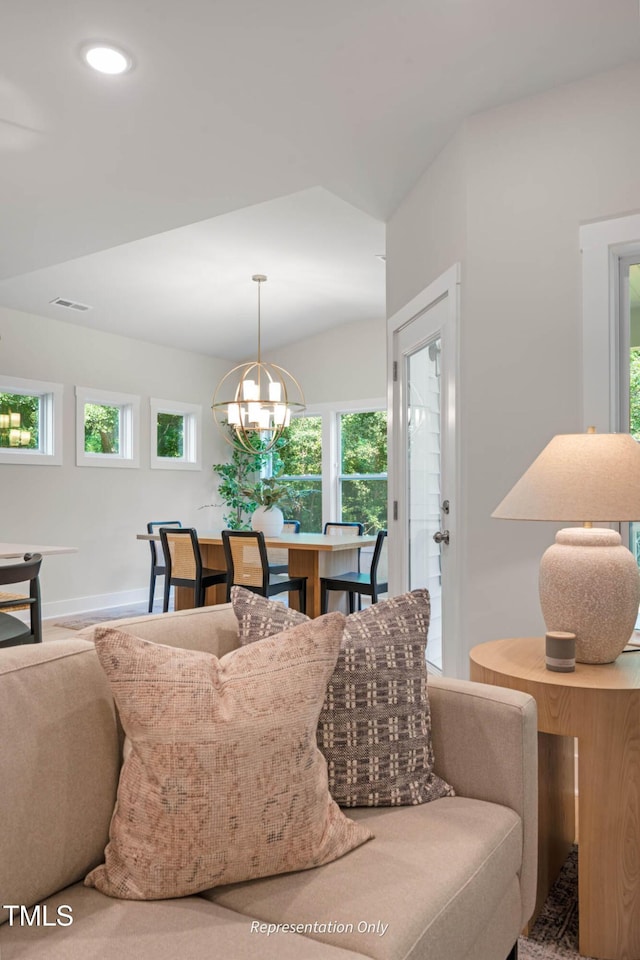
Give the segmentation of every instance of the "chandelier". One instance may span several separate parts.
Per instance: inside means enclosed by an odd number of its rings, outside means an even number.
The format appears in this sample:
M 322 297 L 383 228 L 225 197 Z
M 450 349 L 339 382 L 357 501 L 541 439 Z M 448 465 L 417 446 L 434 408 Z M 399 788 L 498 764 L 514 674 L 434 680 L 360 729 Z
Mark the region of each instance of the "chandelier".
M 225 375 L 218 385 L 212 401 L 212 409 L 215 421 L 227 441 L 233 445 L 253 454 L 258 448 L 265 452 L 272 449 L 290 422 L 292 414 L 305 410 L 304 396 L 298 381 L 281 366 L 261 361 L 261 331 L 260 292 L 261 284 L 267 280 L 266 275 L 256 274 L 252 278 L 258 285 L 258 324 L 257 359 L 236 366 Z

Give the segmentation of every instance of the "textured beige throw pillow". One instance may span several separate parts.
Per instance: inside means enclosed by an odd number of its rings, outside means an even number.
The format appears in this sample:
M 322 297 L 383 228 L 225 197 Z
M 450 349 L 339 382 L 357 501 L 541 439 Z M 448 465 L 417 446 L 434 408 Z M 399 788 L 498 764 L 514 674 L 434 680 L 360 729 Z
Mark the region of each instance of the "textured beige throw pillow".
M 430 599 L 427 589 L 420 589 L 378 603 L 347 617 L 341 648 L 320 715 L 317 734 L 318 743 L 327 761 L 331 795 L 344 807 L 419 804 L 454 794 L 453 788 L 435 774 L 425 655 L 430 614 Z M 239 624 L 241 643 L 251 643 L 301 622 L 305 615 L 235 586 L 232 590 L 232 602 Z
M 110 896 L 127 899 L 161 899 L 190 895 L 214 886 L 314 867 L 336 859 L 373 836 L 368 829 L 348 820 L 329 796 L 325 761 L 316 744 L 316 727 L 327 681 L 334 668 L 346 619 L 340 614 L 300 625 L 289 632 L 284 643 L 279 635 L 218 658 L 210 654 L 158 645 L 110 628 L 96 631 L 97 654 L 109 680 L 132 750 L 123 765 L 104 863 L 93 870 L 84 882 Z

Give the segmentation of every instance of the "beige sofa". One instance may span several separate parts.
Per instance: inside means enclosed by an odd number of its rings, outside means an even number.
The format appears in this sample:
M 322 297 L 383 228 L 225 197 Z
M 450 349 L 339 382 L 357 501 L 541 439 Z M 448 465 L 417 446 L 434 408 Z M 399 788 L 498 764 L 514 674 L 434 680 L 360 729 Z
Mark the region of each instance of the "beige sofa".
M 537 751 L 535 701 L 522 693 L 462 681 L 431 678 L 430 687 L 436 771 L 456 788 L 458 796 L 419 806 L 347 810 L 346 815 L 368 823 L 376 838 L 324 867 L 215 889 L 200 896 L 146 903 L 111 899 L 81 883 L 87 872 L 102 860 L 118 781 L 123 740 L 114 705 L 91 640 L 93 630 L 85 630 L 76 638 L 0 650 L 0 700 L 3 724 L 0 746 L 0 891 L 1 895 L 0 960 L 243 960 L 248 957 L 263 960 L 354 960 L 362 956 L 379 960 L 505 960 L 534 907 L 536 869 Z M 237 646 L 236 620 L 229 604 L 192 611 L 118 621 L 118 625 L 145 639 L 186 648 L 202 649 L 221 656 Z

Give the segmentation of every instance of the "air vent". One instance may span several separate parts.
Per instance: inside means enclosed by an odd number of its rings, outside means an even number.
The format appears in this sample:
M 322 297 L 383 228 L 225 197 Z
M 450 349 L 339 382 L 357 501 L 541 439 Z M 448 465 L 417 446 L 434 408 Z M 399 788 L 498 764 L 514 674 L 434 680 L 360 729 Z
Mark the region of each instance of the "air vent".
M 58 297 L 50 301 L 51 304 L 59 305 L 65 308 L 83 312 L 92 309 L 90 306 L 64 298 Z

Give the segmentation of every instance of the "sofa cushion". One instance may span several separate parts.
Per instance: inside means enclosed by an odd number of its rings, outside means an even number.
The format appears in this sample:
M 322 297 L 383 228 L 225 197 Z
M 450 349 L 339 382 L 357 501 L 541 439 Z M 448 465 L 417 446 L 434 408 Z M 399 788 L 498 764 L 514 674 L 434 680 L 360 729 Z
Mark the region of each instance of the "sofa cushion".
M 0 740 L 0 904 L 31 904 L 80 879 L 102 859 L 115 799 L 121 760 L 121 733 L 112 696 L 92 643 L 74 638 L 45 643 L 4 648 L 0 655 L 0 711 L 2 718 L 2 736 Z M 6 919 L 7 911 L 0 908 L 0 923 Z
M 330 790 L 335 800 L 345 807 L 419 804 L 452 794 L 454 790 L 433 772 L 433 755 L 425 653 L 430 613 L 429 591 L 421 589 L 382 601 L 346 618 L 344 635 L 337 663 L 328 685 L 317 731 L 318 744 L 327 760 Z M 250 643 L 300 622 L 304 615 L 236 586 L 232 591 L 232 604 L 237 617 L 241 644 Z
M 237 623 L 230 604 L 216 604 L 200 608 L 187 609 L 162 615 L 156 614 L 147 614 L 143 616 L 105 622 L 85 628 L 77 633 L 79 637 L 93 642 L 97 630 L 111 627 L 128 632 L 143 639 L 184 649 L 202 650 L 220 657 L 239 646 Z
M 209 654 L 155 644 L 113 629 L 96 631 L 96 651 L 109 680 L 132 750 L 123 763 L 105 860 L 84 881 L 109 895 L 129 899 L 158 899 L 188 895 L 214 885 L 316 866 L 340 856 L 371 837 L 370 831 L 345 818 L 328 793 L 325 763 L 315 743 L 315 730 L 326 683 L 333 670 L 343 632 L 344 616 L 337 614 L 290 630 L 284 643 L 279 634 L 261 644 L 238 649 L 219 660 Z
M 508 940 L 519 927 L 521 907 L 518 880 L 522 854 L 522 826 L 519 816 L 504 806 L 454 796 L 423 805 L 394 808 L 362 808 L 351 812 L 354 819 L 372 829 L 376 839 L 348 856 L 317 870 L 220 888 L 201 894 L 215 903 L 262 920 L 317 924 L 306 935 L 334 946 L 361 953 L 374 960 L 447 960 L 474 955 L 472 946 L 484 934 L 487 918 L 494 916 L 498 925 L 502 924 L 502 938 Z M 502 917 L 496 911 L 508 903 L 508 914 Z
M 357 960 L 359 955 L 290 933 L 261 933 L 251 918 L 207 902 L 198 896 L 174 900 L 143 903 L 112 899 L 94 890 L 76 884 L 56 894 L 41 905 L 40 919 L 45 906 L 48 926 L 5 925 L 0 928 L 0 955 L 3 960 L 178 960 L 223 960 L 304 960 Z M 56 920 L 70 916 L 64 905 L 71 908 L 72 925 L 58 925 Z

